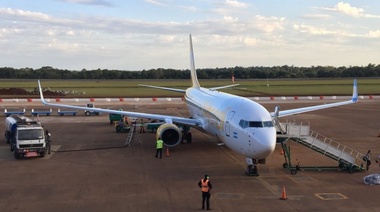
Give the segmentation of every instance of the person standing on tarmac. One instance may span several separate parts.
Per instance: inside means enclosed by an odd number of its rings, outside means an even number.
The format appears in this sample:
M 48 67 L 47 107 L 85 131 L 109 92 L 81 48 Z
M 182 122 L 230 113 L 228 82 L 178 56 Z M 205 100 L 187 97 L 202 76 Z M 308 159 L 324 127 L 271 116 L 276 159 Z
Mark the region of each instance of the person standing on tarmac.
M 206 173 L 204 179 L 202 179 L 198 182 L 198 186 L 201 188 L 202 194 L 202 210 L 204 210 L 205 208 L 205 200 L 206 202 L 206 208 L 208 210 L 212 209 L 210 207 L 210 200 L 211 194 L 210 192 L 212 188 L 212 185 L 207 174 Z
M 364 157 L 365 160 L 364 160 L 366 163 L 366 171 L 369 171 L 369 167 L 371 164 L 371 159 L 370 154 L 371 150 L 367 150 L 369 151 L 367 153 Z
M 163 146 L 163 142 L 160 137 L 159 137 L 157 141 L 156 142 L 156 153 L 155 157 L 157 158 L 159 153 L 160 156 L 160 159 L 162 159 L 162 152 Z
M 46 150 L 48 153 L 49 155 L 51 151 L 51 135 L 48 130 L 45 131 L 46 141 Z
M 140 124 L 140 133 L 145 133 L 144 124 L 143 119 L 141 119 Z

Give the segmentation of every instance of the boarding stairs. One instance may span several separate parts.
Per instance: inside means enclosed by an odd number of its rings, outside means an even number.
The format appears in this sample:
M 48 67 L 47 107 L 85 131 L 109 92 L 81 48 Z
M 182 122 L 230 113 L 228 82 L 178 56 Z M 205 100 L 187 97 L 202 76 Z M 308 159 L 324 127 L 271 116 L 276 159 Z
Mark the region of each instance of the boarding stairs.
M 137 127 L 133 126 L 130 128 L 129 134 L 128 132 L 128 136 L 126 140 L 125 146 L 130 146 L 130 145 L 133 140 L 134 135 L 136 128 Z
M 330 158 L 337 161 L 340 169 L 345 168 L 351 173 L 354 171 L 363 170 L 363 158 L 364 154 L 354 150 L 327 137 L 310 129 L 310 125 L 300 123 L 298 124 L 294 122 L 288 122 L 284 123 L 280 123 L 282 133 L 279 134 L 278 137 L 285 141 L 290 139 L 298 143 Z M 288 167 L 283 168 L 290 168 L 293 175 L 290 159 L 290 149 L 286 146 L 285 142 L 281 142 L 287 164 Z M 297 168 L 300 169 L 299 165 Z
M 128 134 L 128 136 L 126 140 L 125 145 L 126 147 L 130 146 L 130 145 L 134 139 L 135 138 L 136 124 L 133 124 L 130 128 L 130 130 Z M 136 138 L 140 144 L 140 145 L 142 144 L 140 139 L 138 135 L 139 134 L 136 134 Z

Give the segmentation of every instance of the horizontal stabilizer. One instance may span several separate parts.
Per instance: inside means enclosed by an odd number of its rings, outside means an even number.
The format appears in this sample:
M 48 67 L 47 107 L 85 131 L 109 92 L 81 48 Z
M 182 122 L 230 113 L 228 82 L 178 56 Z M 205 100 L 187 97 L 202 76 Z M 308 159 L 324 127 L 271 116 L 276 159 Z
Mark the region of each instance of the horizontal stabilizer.
M 240 84 L 233 84 L 231 85 L 221 86 L 217 87 L 209 88 L 209 90 L 216 90 L 228 88 L 237 86 Z
M 182 89 L 178 89 L 166 87 L 156 86 L 141 84 L 138 85 L 140 86 L 154 88 L 164 90 L 172 91 L 176 92 L 185 93 L 186 91 Z

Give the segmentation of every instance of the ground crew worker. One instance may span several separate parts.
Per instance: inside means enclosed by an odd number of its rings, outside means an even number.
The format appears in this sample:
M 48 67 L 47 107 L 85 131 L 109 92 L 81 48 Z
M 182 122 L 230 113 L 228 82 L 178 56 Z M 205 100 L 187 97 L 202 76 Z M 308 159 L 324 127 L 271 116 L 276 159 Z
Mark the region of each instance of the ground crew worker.
M 210 190 L 211 192 L 212 186 L 212 185 L 207 174 L 206 173 L 204 179 L 202 179 L 198 182 L 198 186 L 201 188 L 202 194 L 202 210 L 204 210 L 205 208 L 205 200 L 206 202 L 206 208 L 208 210 L 212 209 L 210 207 L 210 202 L 209 202 L 211 195 Z
M 365 155 L 363 159 L 366 159 L 364 160 L 366 163 L 366 171 L 369 171 L 369 167 L 371 164 L 370 150 L 369 149 L 366 155 Z
M 141 119 L 140 124 L 140 133 L 145 133 L 144 125 L 143 120 L 144 119 Z
M 46 150 L 48 153 L 49 154 L 50 154 L 51 148 L 51 135 L 48 131 L 47 129 L 46 132 Z
M 160 160 L 162 157 L 163 141 L 162 141 L 160 137 L 159 137 L 157 141 L 156 142 L 156 153 L 155 157 L 157 158 L 159 153 L 160 156 Z
M 129 124 L 128 121 L 128 117 L 126 116 L 124 116 L 124 121 L 126 126 L 130 125 Z

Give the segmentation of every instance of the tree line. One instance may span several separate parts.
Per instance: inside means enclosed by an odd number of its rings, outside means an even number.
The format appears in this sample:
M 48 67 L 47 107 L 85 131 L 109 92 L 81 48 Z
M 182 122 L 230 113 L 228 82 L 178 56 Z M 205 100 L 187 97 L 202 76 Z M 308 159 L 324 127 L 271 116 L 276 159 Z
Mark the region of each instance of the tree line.
M 344 67 L 322 66 L 300 67 L 290 66 L 286 65 L 282 66 L 265 67 L 261 66 L 245 67 L 215 68 L 197 69 L 197 74 L 199 79 L 229 79 L 233 76 L 237 79 L 256 79 L 279 78 L 315 78 L 368 77 L 380 77 L 380 65 L 369 64 L 366 66 L 356 66 Z M 162 69 L 164 68 L 137 71 L 115 70 L 101 69 L 76 71 L 64 69 L 59 69 L 48 66 L 45 66 L 38 69 L 26 68 L 17 69 L 9 67 L 4 67 L 0 68 L 0 78 L 5 79 L 190 79 L 190 70 Z

